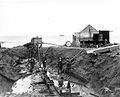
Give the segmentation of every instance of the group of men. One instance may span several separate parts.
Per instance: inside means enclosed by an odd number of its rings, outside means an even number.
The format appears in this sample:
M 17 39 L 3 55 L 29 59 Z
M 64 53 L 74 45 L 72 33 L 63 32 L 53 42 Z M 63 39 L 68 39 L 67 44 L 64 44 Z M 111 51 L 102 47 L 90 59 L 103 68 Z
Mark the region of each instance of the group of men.
M 27 47 L 29 55 L 29 66 L 30 64 L 29 68 L 29 72 L 32 73 L 33 73 L 35 65 L 36 65 L 35 60 L 35 59 L 39 57 L 38 54 L 40 54 L 40 61 L 39 65 L 42 65 L 39 67 L 44 66 L 41 68 L 43 68 L 45 72 L 46 70 L 46 66 L 47 58 L 45 54 L 39 53 L 38 52 L 37 47 L 38 46 L 30 43 L 26 44 L 23 46 Z M 61 57 L 58 58 L 58 64 L 57 62 L 58 68 L 58 74 L 61 75 L 63 73 L 67 73 L 69 76 L 70 68 L 71 70 L 71 65 L 69 59 L 70 58 L 66 58 L 66 62 L 64 64 L 63 62 L 63 58 Z M 58 83 L 59 81 L 59 87 L 62 87 L 63 86 L 64 78 L 63 77 L 59 77 Z M 68 84 L 67 87 L 69 91 L 70 93 L 71 91 L 70 90 L 71 86 L 70 88 L 70 83 L 68 80 Z M 62 90 L 60 90 L 59 93 L 62 94 Z M 66 68 L 64 68 L 65 65 Z M 39 59 L 38 60 L 39 62 Z

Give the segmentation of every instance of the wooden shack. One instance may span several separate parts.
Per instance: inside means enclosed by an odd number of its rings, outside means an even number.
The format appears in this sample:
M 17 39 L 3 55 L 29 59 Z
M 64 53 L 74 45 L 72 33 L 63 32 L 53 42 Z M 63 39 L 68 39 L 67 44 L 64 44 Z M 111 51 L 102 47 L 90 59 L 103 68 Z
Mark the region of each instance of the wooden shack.
M 85 47 L 93 47 L 105 45 L 105 43 L 109 43 L 109 31 L 107 30 L 101 30 L 97 31 L 95 28 L 90 25 L 87 26 L 82 30 L 81 31 L 74 34 L 73 37 L 73 44 L 74 46 Z

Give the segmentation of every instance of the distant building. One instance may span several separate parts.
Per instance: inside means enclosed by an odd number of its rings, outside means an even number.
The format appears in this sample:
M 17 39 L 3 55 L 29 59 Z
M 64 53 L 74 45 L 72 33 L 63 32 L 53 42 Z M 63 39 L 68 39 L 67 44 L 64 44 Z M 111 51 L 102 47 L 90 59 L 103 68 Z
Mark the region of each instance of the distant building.
M 109 31 L 105 30 L 104 31 L 102 30 L 97 31 L 95 28 L 90 25 L 89 25 L 82 30 L 83 31 L 78 32 L 73 35 L 73 45 L 75 46 L 84 47 L 88 47 L 92 45 L 99 45 L 97 44 L 102 45 L 100 44 L 105 45 L 105 42 L 109 43 Z

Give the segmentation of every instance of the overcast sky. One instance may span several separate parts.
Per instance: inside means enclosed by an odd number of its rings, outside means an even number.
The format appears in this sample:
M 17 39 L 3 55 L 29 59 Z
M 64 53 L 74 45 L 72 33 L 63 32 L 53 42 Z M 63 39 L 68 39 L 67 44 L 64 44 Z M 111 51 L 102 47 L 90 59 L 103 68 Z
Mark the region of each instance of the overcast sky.
M 82 27 L 83 28 L 89 24 L 90 24 L 98 30 L 110 30 L 114 32 L 111 32 L 111 42 L 119 42 L 120 38 L 120 11 L 119 13 L 120 7 L 120 1 L 118 0 L 0 0 L 0 36 L 45 36 L 47 39 L 47 36 L 60 36 L 58 35 L 63 34 L 66 36 L 73 36 L 71 35 L 75 33 L 73 32 L 80 32 Z M 53 39 L 53 38 L 54 37 L 50 38 Z

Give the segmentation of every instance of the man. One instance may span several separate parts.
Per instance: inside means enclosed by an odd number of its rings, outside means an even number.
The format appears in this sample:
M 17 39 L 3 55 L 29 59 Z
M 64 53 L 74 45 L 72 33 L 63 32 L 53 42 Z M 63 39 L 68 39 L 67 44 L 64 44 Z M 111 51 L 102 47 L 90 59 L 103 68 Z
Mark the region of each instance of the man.
M 35 60 L 33 58 L 28 62 L 30 63 L 30 67 L 29 72 L 32 73 L 33 73 L 33 71 L 35 64 Z
M 63 68 L 62 57 L 59 57 L 58 62 L 58 74 L 60 74 L 63 70 Z
M 46 69 L 46 66 L 47 58 L 45 54 L 43 54 L 42 59 L 43 68 Z
M 59 84 L 58 82 L 59 86 L 59 92 L 61 96 L 62 93 L 62 89 L 64 78 L 62 77 L 59 78 Z

